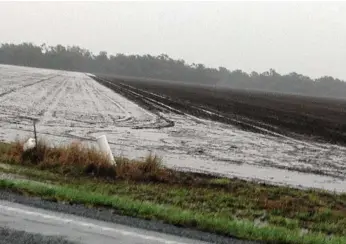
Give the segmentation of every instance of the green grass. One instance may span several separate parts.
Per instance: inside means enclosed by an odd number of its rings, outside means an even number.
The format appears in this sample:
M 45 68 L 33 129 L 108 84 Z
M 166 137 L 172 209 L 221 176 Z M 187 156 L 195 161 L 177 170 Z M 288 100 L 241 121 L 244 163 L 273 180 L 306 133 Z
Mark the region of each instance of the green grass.
M 275 187 L 234 181 L 234 193 L 228 192 L 224 188 L 217 191 L 212 187 L 190 187 L 175 185 L 143 183 L 136 183 L 125 181 L 105 181 L 83 177 L 77 179 L 48 172 L 21 166 L 11 165 L 10 169 L 0 168 L 3 172 L 20 174 L 32 179 L 54 184 L 53 188 L 36 183 L 2 181 L 1 187 L 51 199 L 85 204 L 93 206 L 105 206 L 114 208 L 118 213 L 141 218 L 162 220 L 168 223 L 183 226 L 225 235 L 233 235 L 241 238 L 255 240 L 275 240 L 281 243 L 346 243 L 345 238 L 337 237 L 345 234 L 345 218 L 339 214 L 336 221 L 332 209 L 316 212 L 312 215 L 307 212 L 297 212 L 295 217 L 291 218 L 286 216 L 284 209 L 280 213 L 276 210 L 266 210 L 256 204 L 256 200 L 251 198 L 251 190 L 260 192 L 267 187 L 267 193 L 281 192 Z M 290 189 L 285 193 L 302 197 L 318 193 Z M 261 228 L 254 224 L 254 220 L 262 217 L 266 224 Z M 300 228 L 307 228 L 312 232 L 308 235 L 300 236 Z M 337 199 L 344 196 L 340 195 L 329 195 L 325 193 L 320 193 L 325 197 L 329 196 Z M 336 236 L 329 240 L 327 236 L 332 232 Z M 324 200 L 319 196 L 324 205 L 332 203 Z M 312 223 L 305 226 L 308 222 Z
M 155 157 L 149 155 L 144 164 L 136 162 L 135 168 L 128 159 L 118 158 L 119 165 L 114 171 L 114 177 L 101 177 L 110 175 L 106 173 L 97 175 L 87 174 L 82 170 L 73 170 L 74 164 L 68 163 L 66 157 L 63 158 L 64 167 L 51 161 L 51 156 L 45 158 L 48 164 L 30 164 L 12 160 L 18 158 L 18 150 L 6 145 L 2 147 L 0 142 L 0 162 L 8 163 L 0 166 L 0 172 L 11 173 L 21 175 L 38 182 L 32 182 L 28 185 L 18 182 L 5 181 L 1 187 L 56 200 L 76 202 L 94 206 L 100 205 L 114 208 L 118 213 L 148 219 L 157 219 L 169 223 L 225 235 L 233 235 L 243 239 L 277 241 L 276 243 L 345 243 L 346 229 L 346 195 L 314 190 L 301 190 L 285 187 L 273 186 L 235 179 L 228 179 L 166 171 Z M 76 154 L 58 150 L 58 155 L 72 155 L 72 160 Z M 46 185 L 38 184 L 44 182 L 54 185 L 54 191 Z M 138 172 L 146 172 L 145 178 L 138 176 Z M 302 235 L 302 230 L 310 232 Z M 80 162 L 77 166 L 84 164 Z M 168 177 L 173 176 L 173 180 Z
M 0 188 L 13 190 L 37 196 L 43 197 L 47 199 L 92 205 L 95 206 L 103 206 L 115 208 L 118 213 L 130 216 L 148 219 L 158 219 L 170 224 L 187 227 L 195 228 L 200 230 L 212 232 L 225 235 L 236 236 L 244 239 L 268 241 L 274 243 L 298 243 L 302 244 L 337 243 L 346 243 L 346 238 L 342 237 L 331 237 L 318 233 L 312 233 L 301 236 L 299 229 L 295 228 L 289 229 L 270 225 L 263 227 L 256 226 L 252 222 L 244 220 L 237 220 L 227 217 L 215 216 L 209 213 L 205 213 L 188 210 L 179 207 L 162 204 L 157 204 L 146 201 L 134 200 L 125 196 L 108 195 L 104 193 L 98 193 L 84 189 L 77 189 L 69 186 L 57 185 L 44 185 L 29 181 L 4 180 L 0 180 Z

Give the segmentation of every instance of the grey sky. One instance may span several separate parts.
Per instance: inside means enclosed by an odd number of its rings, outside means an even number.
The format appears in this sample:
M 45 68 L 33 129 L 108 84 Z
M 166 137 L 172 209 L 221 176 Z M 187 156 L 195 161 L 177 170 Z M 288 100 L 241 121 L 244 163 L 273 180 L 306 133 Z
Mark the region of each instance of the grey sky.
M 95 53 L 104 50 L 111 54 L 121 53 L 130 54 L 150 54 L 154 55 L 165 53 L 174 58 L 183 58 L 188 62 L 202 63 L 212 67 L 223 66 L 231 70 L 240 69 L 249 72 L 253 71 L 262 72 L 272 67 L 280 73 L 288 73 L 293 71 L 314 77 L 330 75 L 346 80 L 346 3 L 342 2 L 203 2 L 106 2 L 68 3 L 60 2 L 40 3 L 18 2 L 0 2 L 0 42 L 26 42 L 69 45 L 75 44 L 89 49 Z

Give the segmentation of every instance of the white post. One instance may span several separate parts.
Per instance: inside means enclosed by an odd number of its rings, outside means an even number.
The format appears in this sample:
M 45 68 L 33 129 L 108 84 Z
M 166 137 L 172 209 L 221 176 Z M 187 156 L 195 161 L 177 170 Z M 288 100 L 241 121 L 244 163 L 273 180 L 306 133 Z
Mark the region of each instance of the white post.
M 103 135 L 97 138 L 97 142 L 99 147 L 102 152 L 106 153 L 109 158 L 110 162 L 114 164 L 115 163 L 114 158 L 109 145 L 107 139 L 105 135 Z

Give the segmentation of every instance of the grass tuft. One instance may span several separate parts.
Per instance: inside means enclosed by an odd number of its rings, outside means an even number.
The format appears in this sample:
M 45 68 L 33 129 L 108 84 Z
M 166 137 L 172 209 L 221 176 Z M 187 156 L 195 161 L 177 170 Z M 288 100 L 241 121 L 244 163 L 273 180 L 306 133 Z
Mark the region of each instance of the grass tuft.
M 37 147 L 23 152 L 23 142 L 17 142 L 10 144 L 5 144 L 0 147 L 0 159 L 2 161 L 14 164 L 31 165 L 38 167 L 40 169 L 45 169 L 66 175 L 79 176 L 90 176 L 108 179 L 116 179 L 147 182 L 151 181 L 158 182 L 171 182 L 173 173 L 174 172 L 162 166 L 162 159 L 157 156 L 150 153 L 143 161 L 135 160 L 131 160 L 124 158 L 115 158 L 116 164 L 111 163 L 106 155 L 94 148 L 85 147 L 80 143 L 76 142 L 66 146 L 49 147 L 45 142 L 39 140 Z
M 125 158 L 116 158 L 116 174 L 118 179 L 124 180 L 128 180 L 146 182 L 171 182 L 173 174 L 173 171 L 163 167 L 162 163 L 162 159 L 157 156 L 150 153 L 143 161 L 129 160 Z

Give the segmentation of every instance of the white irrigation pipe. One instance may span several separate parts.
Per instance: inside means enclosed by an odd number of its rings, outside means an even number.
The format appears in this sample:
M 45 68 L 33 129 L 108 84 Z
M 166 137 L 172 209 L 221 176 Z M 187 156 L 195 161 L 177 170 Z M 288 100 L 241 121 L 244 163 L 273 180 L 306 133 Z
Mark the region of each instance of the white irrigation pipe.
M 115 163 L 114 158 L 109 145 L 107 139 L 105 135 L 103 135 L 99 137 L 98 136 L 97 141 L 98 145 L 101 151 L 106 154 L 110 161 L 110 162 L 114 164 Z

